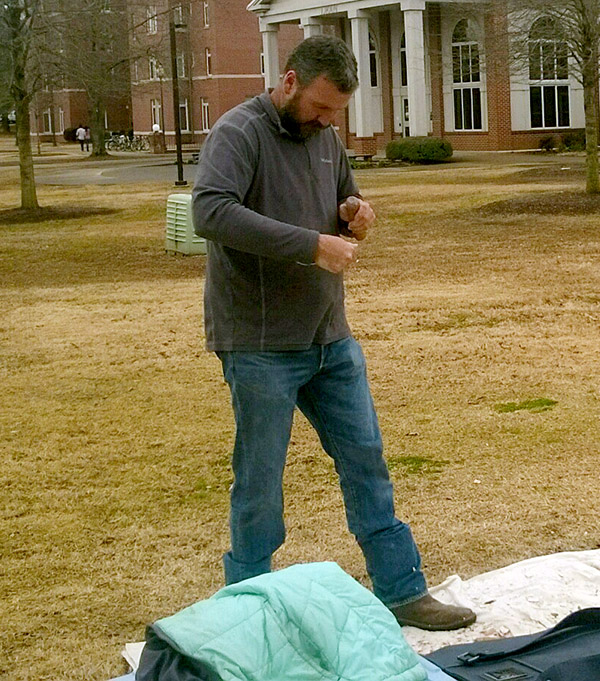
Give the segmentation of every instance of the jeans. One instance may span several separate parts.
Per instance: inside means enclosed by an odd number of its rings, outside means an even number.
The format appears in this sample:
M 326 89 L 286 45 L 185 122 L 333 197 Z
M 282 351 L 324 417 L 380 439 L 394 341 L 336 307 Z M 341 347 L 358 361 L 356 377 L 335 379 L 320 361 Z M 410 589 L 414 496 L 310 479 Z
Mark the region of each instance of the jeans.
M 395 517 L 392 486 L 383 456 L 381 435 L 367 379 L 365 360 L 359 344 L 349 337 L 326 345 L 312 345 L 308 350 L 277 352 L 219 352 L 224 374 L 230 387 L 236 424 L 236 436 L 233 457 L 234 482 L 232 487 L 230 520 L 231 550 L 224 555 L 225 578 L 228 584 L 270 571 L 272 554 L 285 540 L 282 480 L 295 406 L 301 410 L 318 433 L 323 448 L 333 459 L 343 493 L 348 527 L 355 536 L 363 552 L 375 595 L 390 607 L 413 601 L 427 592 L 425 580 L 420 568 L 420 557 L 409 527 Z

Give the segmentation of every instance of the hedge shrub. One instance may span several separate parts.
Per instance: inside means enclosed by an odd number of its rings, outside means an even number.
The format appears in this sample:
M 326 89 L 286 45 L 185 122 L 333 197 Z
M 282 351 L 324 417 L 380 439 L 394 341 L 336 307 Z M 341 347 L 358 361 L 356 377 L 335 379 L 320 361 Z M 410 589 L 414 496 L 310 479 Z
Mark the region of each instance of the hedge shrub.
M 386 148 L 386 157 L 391 160 L 399 160 L 417 163 L 423 163 L 440 162 L 448 160 L 453 155 L 453 150 L 452 146 L 448 141 L 434 137 L 422 137 L 420 138 L 407 138 L 400 140 L 391 141 Z
M 556 147 L 556 141 L 553 135 L 548 135 L 541 138 L 539 142 L 539 149 L 546 152 L 552 152 Z
M 73 127 L 71 128 L 66 128 L 63 132 L 64 141 L 73 142 L 77 141 L 76 136 L 76 132 L 77 128 Z
M 571 151 L 584 151 L 586 147 L 586 139 L 585 130 L 574 130 L 562 134 L 561 139 L 561 146 L 564 150 Z

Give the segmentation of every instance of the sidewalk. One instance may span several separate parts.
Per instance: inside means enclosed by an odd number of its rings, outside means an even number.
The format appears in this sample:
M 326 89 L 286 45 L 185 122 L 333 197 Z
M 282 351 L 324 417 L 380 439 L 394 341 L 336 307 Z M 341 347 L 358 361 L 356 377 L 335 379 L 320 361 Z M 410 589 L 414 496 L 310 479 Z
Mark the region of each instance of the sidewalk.
M 55 147 L 50 143 L 40 144 L 40 155 L 34 138 L 33 157 L 37 184 L 69 185 L 102 184 L 106 185 L 145 182 L 174 182 L 177 176 L 175 151 L 170 151 L 164 154 L 154 154 L 150 152 L 112 152 L 106 157 L 99 159 L 81 151 L 79 144 L 60 141 Z M 546 153 L 531 151 L 494 152 L 484 151 L 459 151 L 454 152 L 452 159 L 448 163 L 429 165 L 407 165 L 400 168 L 403 172 L 450 172 L 472 168 L 484 169 L 496 167 L 515 168 L 537 168 L 553 166 L 559 169 L 565 164 L 573 169 L 582 169 L 586 163 L 584 153 Z M 13 136 L 0 135 L 0 167 L 18 168 L 19 160 Z M 189 183 L 193 182 L 197 167 L 192 162 L 192 152 L 186 150 L 183 155 L 184 179 Z
M 57 145 L 55 146 L 48 142 L 44 142 L 39 145 L 39 152 L 36 138 L 32 136 L 32 149 L 34 165 L 53 163 L 66 163 L 78 161 L 93 164 L 103 164 L 109 161 L 131 161 L 137 163 L 141 160 L 150 164 L 159 164 L 175 162 L 175 150 L 168 151 L 164 154 L 156 154 L 146 151 L 111 151 L 108 157 L 101 159 L 93 158 L 89 152 L 82 152 L 78 143 L 65 142 L 62 138 L 57 138 Z M 0 166 L 7 166 L 18 165 L 19 161 L 18 149 L 13 135 L 0 135 Z M 183 156 L 185 164 L 192 158 L 192 151 L 184 151 Z

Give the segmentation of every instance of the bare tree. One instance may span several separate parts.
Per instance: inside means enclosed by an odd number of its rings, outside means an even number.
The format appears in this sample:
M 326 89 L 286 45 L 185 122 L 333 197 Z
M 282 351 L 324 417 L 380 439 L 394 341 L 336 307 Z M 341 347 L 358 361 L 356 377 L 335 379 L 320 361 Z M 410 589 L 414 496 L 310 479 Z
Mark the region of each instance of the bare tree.
M 36 189 L 30 135 L 30 103 L 37 86 L 37 79 L 31 69 L 31 56 L 36 39 L 36 22 L 40 8 L 40 0 L 2 0 L 0 4 L 0 30 L 5 38 L 5 57 L 7 69 L 3 76 L 7 80 L 8 89 L 16 114 L 16 134 L 19 151 L 21 195 L 21 207 L 25 209 L 39 209 Z
M 87 97 L 94 156 L 105 156 L 105 112 L 118 100 L 128 97 L 130 92 L 129 67 L 128 24 L 124 0 L 67 0 L 60 3 L 60 9 L 46 15 L 47 40 L 45 46 L 46 69 L 61 75 L 71 86 L 84 90 Z
M 539 68 L 543 78 L 545 70 L 563 75 L 568 69 L 583 87 L 584 99 L 586 143 L 586 191 L 591 194 L 600 193 L 598 158 L 598 129 L 599 125 L 598 96 L 599 69 L 598 60 L 598 50 L 600 38 L 600 0 L 509 0 L 508 7 L 512 25 L 525 27 L 513 35 L 514 52 L 515 58 L 534 75 Z M 537 20 L 537 30 L 532 30 L 533 20 Z
M 13 109 L 13 104 L 10 95 L 10 53 L 8 49 L 8 38 L 5 24 L 0 22 L 0 131 L 6 133 L 10 132 L 9 119 L 9 115 Z

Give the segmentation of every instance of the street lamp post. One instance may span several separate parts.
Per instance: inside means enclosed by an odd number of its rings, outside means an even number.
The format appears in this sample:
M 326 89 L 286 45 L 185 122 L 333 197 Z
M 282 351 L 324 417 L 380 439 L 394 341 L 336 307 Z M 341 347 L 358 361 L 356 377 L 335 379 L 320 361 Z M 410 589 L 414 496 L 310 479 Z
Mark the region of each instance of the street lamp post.
M 175 29 L 175 8 L 171 5 L 169 13 L 169 34 L 171 58 L 172 82 L 174 117 L 177 159 L 178 178 L 174 185 L 178 186 L 184 186 L 188 183 L 184 178 L 183 171 L 182 145 L 180 119 L 180 103 L 177 64 L 176 32 Z
M 161 63 L 159 63 L 157 69 L 157 73 L 159 78 L 160 88 L 160 119 L 159 123 L 161 127 L 161 131 L 163 135 L 165 134 L 164 115 L 164 102 L 163 89 L 164 69 Z

